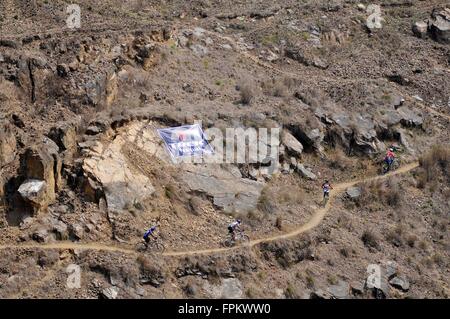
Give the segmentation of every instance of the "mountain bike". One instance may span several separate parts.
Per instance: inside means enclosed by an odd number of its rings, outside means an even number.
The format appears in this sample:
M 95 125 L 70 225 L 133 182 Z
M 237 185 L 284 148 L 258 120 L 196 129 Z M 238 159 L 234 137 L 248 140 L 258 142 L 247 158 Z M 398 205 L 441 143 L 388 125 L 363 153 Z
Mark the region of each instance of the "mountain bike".
M 137 243 L 135 247 L 138 252 L 143 252 L 152 251 L 161 253 L 164 252 L 165 248 L 164 244 L 158 238 L 150 241 L 148 243 L 143 240 L 138 243 Z
M 236 243 L 240 242 L 244 243 L 248 243 L 250 240 L 249 236 L 244 233 L 245 232 L 241 230 L 235 234 L 235 240 L 233 240 L 233 238 L 232 234 L 229 234 L 229 237 L 224 241 L 223 245 L 226 247 L 232 247 L 237 244 Z
M 383 175 L 389 172 L 389 171 L 393 171 L 399 168 L 400 166 L 400 162 L 398 158 L 394 159 L 393 163 L 389 166 L 383 158 L 382 164 L 382 168 L 381 171 L 382 175 Z

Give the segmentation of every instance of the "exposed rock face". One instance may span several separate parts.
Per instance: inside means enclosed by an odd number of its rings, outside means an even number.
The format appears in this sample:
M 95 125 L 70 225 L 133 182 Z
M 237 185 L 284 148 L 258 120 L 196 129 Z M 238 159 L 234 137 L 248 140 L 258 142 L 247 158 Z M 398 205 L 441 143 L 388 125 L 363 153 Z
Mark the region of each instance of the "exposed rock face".
M 361 195 L 361 188 L 359 187 L 351 187 L 346 190 L 346 194 L 350 199 L 354 200 L 358 199 Z
M 139 260 L 140 264 L 139 282 L 142 284 L 148 284 L 156 288 L 160 287 L 166 281 L 163 270 L 163 266 L 158 261 L 156 263 L 148 258 L 143 258 Z
M 69 123 L 62 123 L 56 127 L 53 127 L 48 134 L 49 138 L 53 140 L 58 146 L 60 152 L 64 152 L 67 156 L 71 156 L 75 152 L 77 147 L 76 140 L 76 131 L 75 126 Z
M 337 113 L 332 115 L 332 118 L 338 126 L 342 128 L 341 138 L 344 143 L 348 144 L 348 148 L 367 154 L 375 153 L 377 149 L 375 141 L 377 140 L 377 134 L 375 130 L 375 125 L 372 120 L 357 113 L 354 118 L 351 117 L 347 114 Z
M 450 42 L 450 8 L 447 8 L 441 11 L 433 10 L 432 17 L 429 23 L 429 31 L 433 39 L 440 43 L 449 44 Z
M 31 202 L 34 209 L 35 214 L 44 209 L 55 200 L 56 194 L 61 184 L 61 170 L 62 164 L 58 155 L 58 148 L 56 144 L 48 138 L 44 138 L 42 142 L 34 146 L 27 149 L 21 158 L 21 168 L 22 174 L 27 181 L 19 187 L 19 191 L 23 198 Z
M 401 290 L 405 292 L 409 290 L 410 285 L 408 280 L 407 278 L 402 276 L 397 276 L 399 277 L 395 277 L 388 282 L 392 285 L 392 286 Z
M 294 155 L 296 156 L 300 156 L 303 151 L 303 146 L 291 133 L 286 130 L 283 130 L 281 138 L 282 139 L 282 143 L 286 146 L 286 149 Z
M 118 295 L 118 288 L 116 287 L 109 287 L 102 290 L 101 296 L 106 299 L 116 299 Z
M 307 138 L 311 141 L 311 143 L 314 147 L 316 149 L 321 153 L 323 152 L 323 147 L 321 144 L 324 138 L 324 135 L 322 131 L 318 128 L 314 129 L 313 129 L 307 132 L 306 133 Z
M 223 169 L 219 165 L 199 166 L 192 166 L 186 167 L 186 172 L 183 174 L 182 178 L 190 190 L 203 193 L 213 198 L 214 204 L 228 212 L 234 211 L 239 212 L 244 212 L 256 208 L 258 201 L 260 195 L 264 184 L 260 182 L 242 178 L 238 169 L 232 171 Z
M 327 69 L 329 65 L 324 61 L 318 57 L 316 56 L 312 56 L 312 55 L 305 52 L 300 48 L 295 46 L 287 48 L 286 47 L 285 53 L 286 57 L 287 57 L 294 60 L 299 62 L 307 66 L 313 66 L 322 69 Z
M 242 298 L 243 294 L 243 287 L 241 283 L 238 279 L 234 278 L 226 278 L 222 280 L 221 285 L 212 285 L 208 282 L 204 285 L 204 289 L 210 294 L 212 298 L 221 299 L 237 299 Z
M 1 167 L 9 163 L 14 159 L 16 151 L 16 140 L 13 132 L 9 124 L 0 122 L 0 167 Z
M 33 57 L 21 56 L 18 62 L 18 67 L 19 67 L 17 75 L 19 85 L 25 92 L 28 97 L 30 102 L 34 103 L 38 101 L 43 101 L 48 97 L 59 93 L 58 85 L 59 83 L 52 81 L 53 75 L 52 71 L 49 68 L 47 61 L 38 57 Z
M 311 299 L 330 299 L 332 297 L 329 293 L 322 290 L 322 289 L 318 289 L 312 292 L 311 293 L 309 297 Z
M 96 181 L 100 182 L 105 194 L 108 210 L 112 212 L 119 212 L 123 210 L 129 205 L 143 200 L 151 195 L 155 191 L 149 178 L 144 175 L 139 173 L 127 160 L 125 156 L 122 152 L 122 147 L 127 141 L 119 135 L 112 143 L 106 146 L 100 143 L 100 142 L 90 149 L 90 157 L 84 160 L 83 167 L 86 177 L 93 176 Z
M 302 177 L 312 180 L 316 180 L 317 178 L 318 177 L 302 164 L 300 162 L 298 165 L 297 163 L 296 169 Z
M 347 299 L 349 296 L 350 289 L 350 285 L 347 282 L 340 280 L 337 284 L 330 286 L 327 290 L 330 295 L 337 299 Z

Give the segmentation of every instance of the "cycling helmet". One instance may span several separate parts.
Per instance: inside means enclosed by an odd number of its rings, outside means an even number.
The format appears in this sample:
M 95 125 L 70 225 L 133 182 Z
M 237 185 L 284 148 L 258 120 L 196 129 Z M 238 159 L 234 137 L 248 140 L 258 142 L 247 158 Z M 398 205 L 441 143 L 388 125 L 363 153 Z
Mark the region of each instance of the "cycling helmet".
M 392 147 L 388 149 L 392 152 L 394 151 L 394 148 Z
M 240 225 L 241 222 L 241 219 L 237 219 L 237 221 Z

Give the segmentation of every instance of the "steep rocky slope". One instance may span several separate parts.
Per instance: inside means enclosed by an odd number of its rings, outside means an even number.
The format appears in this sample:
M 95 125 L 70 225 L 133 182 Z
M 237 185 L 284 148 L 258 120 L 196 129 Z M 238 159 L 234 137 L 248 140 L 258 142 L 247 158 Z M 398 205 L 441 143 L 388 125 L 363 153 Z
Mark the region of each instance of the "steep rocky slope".
M 383 28 L 371 29 L 367 9 L 371 1 L 193 1 L 81 1 L 81 29 L 66 27 L 68 1 L 4 0 L 0 5 L 0 297 L 27 298 L 156 298 L 221 298 L 349 298 L 449 297 L 448 219 L 450 211 L 449 165 L 450 85 L 449 9 L 444 0 L 380 0 Z M 228 128 L 281 130 L 276 160 L 280 165 L 279 173 L 271 174 L 271 162 L 217 163 L 173 163 L 155 129 L 197 123 L 209 132 L 223 133 Z M 165 254 L 139 254 L 135 248 L 145 230 L 158 221 L 161 225 L 159 235 L 166 248 Z M 234 218 L 241 217 L 252 247 L 222 248 L 228 223 Z M 396 144 L 402 173 L 364 182 L 366 178 L 378 176 L 385 150 Z M 336 186 L 331 201 L 322 208 L 320 186 L 324 178 Z M 366 270 L 379 264 L 383 277 L 380 284 L 371 284 Z M 81 267 L 81 287 L 68 287 L 71 268 Z

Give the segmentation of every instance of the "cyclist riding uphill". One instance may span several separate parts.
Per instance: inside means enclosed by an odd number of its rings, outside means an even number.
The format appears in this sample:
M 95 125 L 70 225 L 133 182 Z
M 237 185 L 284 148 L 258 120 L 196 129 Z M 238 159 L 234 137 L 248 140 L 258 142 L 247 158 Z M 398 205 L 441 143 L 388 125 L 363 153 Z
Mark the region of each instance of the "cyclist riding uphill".
M 235 240 L 235 238 L 236 230 L 240 230 L 241 221 L 242 220 L 238 219 L 236 220 L 230 224 L 229 223 L 228 230 L 231 235 L 232 233 L 232 238 L 234 242 Z
M 330 189 L 334 189 L 333 188 L 329 182 L 328 180 L 325 180 L 323 184 L 322 183 L 323 195 L 324 199 L 327 198 L 329 198 Z
M 390 147 L 387 152 L 384 160 L 388 166 L 389 170 L 391 168 L 395 158 L 394 148 L 392 147 Z
M 157 224 L 153 226 L 145 232 L 143 238 L 147 244 L 150 242 L 150 236 L 154 239 L 156 240 L 157 238 L 154 234 L 156 230 L 159 225 L 159 223 L 157 223 Z

